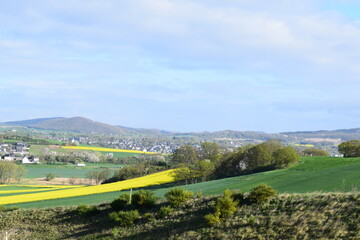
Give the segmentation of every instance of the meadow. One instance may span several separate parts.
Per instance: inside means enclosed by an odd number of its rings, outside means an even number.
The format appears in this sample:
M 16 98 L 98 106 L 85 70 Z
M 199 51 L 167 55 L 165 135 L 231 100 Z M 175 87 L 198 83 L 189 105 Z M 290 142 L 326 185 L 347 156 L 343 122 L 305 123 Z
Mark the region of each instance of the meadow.
M 27 178 L 43 178 L 49 173 L 53 173 L 56 177 L 63 178 L 67 178 L 75 176 L 79 178 L 86 178 L 86 174 L 90 171 L 99 170 L 103 170 L 107 168 L 114 171 L 122 167 L 123 166 L 119 164 L 99 163 L 86 163 L 86 166 L 82 167 L 77 166 L 73 165 L 36 165 L 23 165 L 27 171 L 24 177 Z
M 344 158 L 322 157 L 303 157 L 298 165 L 287 169 L 277 170 L 266 172 L 211 181 L 183 186 L 182 187 L 195 192 L 201 192 L 205 195 L 219 195 L 226 189 L 235 189 L 247 192 L 252 188 L 263 183 L 271 186 L 280 193 L 298 193 L 321 192 L 356 192 L 360 186 L 360 180 L 359 176 L 360 168 L 360 158 Z M 55 199 L 42 202 L 22 203 L 16 204 L 16 206 L 27 208 L 48 207 L 61 206 L 66 203 L 68 205 L 76 205 L 81 203 L 92 204 L 108 202 L 119 196 L 120 192 L 109 192 L 105 194 L 95 194 L 79 197 L 73 197 L 65 199 Z M 161 197 L 173 185 L 166 184 L 153 187 L 155 194 Z

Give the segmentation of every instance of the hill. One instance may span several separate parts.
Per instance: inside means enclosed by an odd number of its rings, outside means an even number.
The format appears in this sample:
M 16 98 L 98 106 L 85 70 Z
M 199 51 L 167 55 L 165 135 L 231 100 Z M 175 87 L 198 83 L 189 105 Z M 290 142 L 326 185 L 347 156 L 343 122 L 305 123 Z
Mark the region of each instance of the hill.
M 59 117 L 55 117 L 51 118 L 40 118 L 27 120 L 17 121 L 11 121 L 3 123 L 6 125 L 13 126 L 25 126 L 23 127 L 30 126 L 36 124 L 37 124 L 50 120 L 63 119 L 65 118 Z
M 271 186 L 280 193 L 298 193 L 321 192 L 350 192 L 360 188 L 360 180 L 359 176 L 360 168 L 360 158 L 345 158 L 323 157 L 302 157 L 301 163 L 291 168 L 271 171 L 210 181 L 206 182 L 181 186 L 194 192 L 201 192 L 205 195 L 216 195 L 220 194 L 226 189 L 235 189 L 243 191 L 247 191 L 256 186 L 263 183 Z M 15 204 L 16 206 L 28 208 L 41 207 L 53 207 L 67 205 L 75 205 L 80 203 L 93 204 L 107 201 L 111 201 L 120 194 L 117 192 L 105 194 L 94 194 L 89 196 L 68 198 L 38 202 Z M 165 192 L 169 189 L 168 185 L 163 186 L 151 187 L 158 196 L 163 196 Z
M 64 208 L 17 210 L 0 211 L 0 237 L 3 238 L 6 230 L 10 239 L 100 239 L 104 240 L 117 239 L 127 240 L 134 239 L 150 240 L 155 239 L 222 239 L 226 240 L 235 239 L 360 239 L 360 213 L 359 209 L 360 201 L 360 193 L 343 193 L 321 194 L 310 194 L 281 195 L 265 204 L 247 204 L 241 201 L 234 214 L 229 216 L 216 226 L 209 226 L 204 219 L 205 215 L 213 213 L 216 197 L 204 197 L 198 196 L 190 201 L 184 206 L 174 210 L 164 217 L 159 214 L 161 207 L 168 204 L 164 200 L 150 209 L 139 209 L 140 217 L 136 222 L 127 226 L 121 226 L 117 223 L 110 221 L 109 214 L 113 211 L 106 203 L 94 208 L 87 208 L 91 211 L 82 213 L 75 208 Z
M 120 135 L 129 134 L 129 130 L 124 129 L 107 124 L 95 121 L 82 117 L 73 117 L 71 118 L 42 118 L 29 120 L 10 122 L 4 123 L 7 125 L 18 125 L 26 127 L 34 128 L 38 129 L 49 130 L 63 131 L 74 132 L 85 134 L 95 134 L 116 135 Z
M 360 139 L 360 128 L 355 128 L 351 129 L 342 129 L 329 131 L 325 130 L 313 131 L 304 131 L 288 132 L 284 132 L 280 134 L 289 137 L 304 138 L 304 139 L 308 138 L 337 139 L 345 140 L 345 141 L 353 139 Z
M 211 132 L 175 132 L 157 129 L 133 128 L 121 126 L 116 126 L 91 120 L 83 117 L 76 117 L 68 118 L 56 117 L 54 118 L 42 118 L 19 121 L 13 121 L 2 123 L 0 125 L 11 126 L 19 126 L 38 129 L 74 132 L 84 134 L 93 134 L 120 135 L 129 137 L 138 136 L 148 136 L 178 139 L 192 139 L 204 141 L 223 140 L 240 140 L 243 142 L 252 142 L 265 141 L 271 139 L 278 139 L 288 143 L 301 142 L 319 144 L 332 145 L 336 145 L 343 141 L 354 139 L 360 139 L 360 128 L 349 129 L 310 131 L 283 132 L 281 133 L 268 133 L 256 131 L 243 131 L 227 130 Z

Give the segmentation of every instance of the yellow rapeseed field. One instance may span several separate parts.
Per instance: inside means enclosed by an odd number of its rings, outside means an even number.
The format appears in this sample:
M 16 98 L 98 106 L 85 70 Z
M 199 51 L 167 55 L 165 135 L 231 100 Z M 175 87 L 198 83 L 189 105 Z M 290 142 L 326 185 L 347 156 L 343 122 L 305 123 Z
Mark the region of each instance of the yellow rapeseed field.
M 165 171 L 145 176 L 128 180 L 112 183 L 102 185 L 81 187 L 69 189 L 60 189 L 55 191 L 35 193 L 17 195 L 0 197 L 0 205 L 37 201 L 54 199 L 72 197 L 103 193 L 110 192 L 118 191 L 126 189 L 136 188 L 159 184 L 166 183 L 174 181 L 173 174 L 174 169 Z
M 75 146 L 63 146 L 62 148 L 66 149 L 81 150 L 87 150 L 103 152 L 118 152 L 131 153 L 148 154 L 159 154 L 157 153 L 152 152 L 148 152 L 133 150 L 117 149 L 107 148 L 97 147 L 93 147 Z
M 47 185 L 9 185 L 12 186 L 23 187 L 27 187 L 28 189 L 9 190 L 1 190 L 1 187 L 0 190 L 0 194 L 4 194 L 21 193 L 34 192 L 49 191 L 63 189 L 75 188 L 80 187 L 85 187 L 82 185 L 53 185 L 55 186 Z M 8 185 L 1 185 L 4 186 L 10 186 Z
M 20 193 L 35 192 L 40 192 L 54 190 L 54 188 L 44 188 L 40 189 L 31 189 L 23 190 L 25 189 L 21 190 L 8 190 L 0 191 L 0 194 L 5 194 Z M 56 191 L 56 188 L 55 189 Z
M 293 144 L 296 146 L 309 147 L 314 147 L 314 145 L 312 144 Z

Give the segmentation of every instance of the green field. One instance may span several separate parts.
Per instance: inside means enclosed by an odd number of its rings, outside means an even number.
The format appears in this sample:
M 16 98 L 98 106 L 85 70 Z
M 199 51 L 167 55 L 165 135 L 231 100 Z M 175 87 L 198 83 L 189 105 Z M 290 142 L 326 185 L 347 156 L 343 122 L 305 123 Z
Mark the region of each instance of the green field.
M 90 171 L 99 170 L 104 170 L 104 168 L 108 168 L 111 170 L 115 171 L 115 170 L 120 168 L 121 166 L 122 165 L 110 164 L 104 164 L 86 163 L 86 167 L 79 167 L 72 165 L 73 166 L 59 165 L 22 165 L 25 167 L 27 171 L 24 177 L 27 178 L 40 178 L 44 177 L 49 173 L 53 173 L 57 177 L 66 178 L 70 177 L 75 176 L 79 178 L 85 178 L 86 174 Z
M 34 155 L 39 155 L 43 154 L 45 149 L 47 148 L 49 151 L 59 153 L 57 154 L 66 153 L 76 152 L 83 151 L 87 151 L 85 150 L 66 149 L 64 148 L 54 149 L 50 149 L 49 146 L 45 145 L 31 145 L 30 148 L 30 153 Z M 121 152 L 101 151 L 99 151 L 100 153 L 104 155 L 109 153 L 113 153 L 113 157 L 115 158 L 132 157 L 138 155 L 142 155 L 141 153 Z M 80 145 L 80 146 L 87 147 L 100 147 L 98 146 L 84 145 Z
M 106 152 L 100 151 L 100 153 L 105 154 L 103 155 L 110 153 L 112 153 L 114 158 L 118 158 L 131 157 L 139 155 L 143 155 L 139 153 L 120 152 Z
M 357 191 L 360 187 L 360 158 L 344 158 L 322 157 L 303 157 L 298 165 L 291 168 L 229 178 L 205 182 L 191 185 L 182 186 L 194 192 L 203 192 L 204 195 L 216 195 L 220 194 L 226 189 L 237 189 L 245 192 L 258 185 L 263 183 L 271 186 L 276 189 L 279 193 L 295 193 L 320 192 L 344 192 Z M 114 193 L 98 194 L 81 197 L 77 197 L 65 199 L 52 200 L 41 202 L 37 202 L 20 204 L 16 204 L 16 206 L 28 208 L 46 207 L 50 207 L 66 205 L 77 205 L 81 203 L 93 204 L 110 201 L 119 196 L 119 192 Z M 154 191 L 158 196 L 162 196 L 169 189 L 169 185 L 162 187 L 160 186 L 154 187 Z

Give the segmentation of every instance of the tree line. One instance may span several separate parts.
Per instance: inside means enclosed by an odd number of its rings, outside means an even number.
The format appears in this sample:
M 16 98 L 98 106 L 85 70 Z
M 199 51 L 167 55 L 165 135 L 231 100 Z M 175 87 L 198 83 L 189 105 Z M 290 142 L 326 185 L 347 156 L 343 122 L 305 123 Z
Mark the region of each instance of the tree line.
M 179 168 L 175 173 L 175 179 L 186 183 L 195 183 L 198 181 L 205 181 L 209 179 L 214 179 L 235 176 L 252 173 L 276 169 L 285 168 L 299 161 L 300 156 L 292 146 L 283 146 L 281 142 L 277 140 L 269 140 L 257 145 L 247 145 L 239 147 L 236 151 L 232 152 L 225 151 L 215 143 L 205 142 L 201 144 L 200 148 L 195 148 L 194 146 L 184 145 L 173 152 L 172 157 L 172 165 Z

